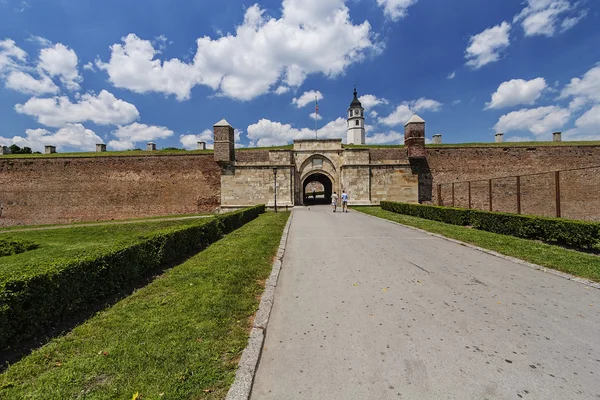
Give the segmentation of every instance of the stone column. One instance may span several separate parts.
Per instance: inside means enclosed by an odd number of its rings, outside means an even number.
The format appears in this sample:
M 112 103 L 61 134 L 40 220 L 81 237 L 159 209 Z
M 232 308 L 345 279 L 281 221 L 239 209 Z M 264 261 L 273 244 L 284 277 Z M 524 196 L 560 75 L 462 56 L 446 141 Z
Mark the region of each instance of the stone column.
M 432 143 L 435 144 L 442 144 L 442 135 L 440 134 L 435 134 L 434 136 L 433 134 L 433 139 Z
M 217 163 L 223 167 L 233 164 L 235 160 L 234 133 L 234 129 L 224 118 L 213 126 L 214 136 L 214 158 Z
M 495 142 L 498 143 L 502 143 L 503 141 L 503 133 L 500 132 L 495 134 Z
M 556 142 L 561 142 L 561 138 L 562 134 L 561 132 L 554 132 L 553 135 L 553 141 Z
M 96 152 L 106 152 L 106 144 L 96 144 Z
M 152 142 L 148 142 L 147 145 L 147 146 L 146 150 L 149 151 L 156 151 L 156 144 Z
M 197 149 L 200 150 L 206 150 L 206 142 L 200 141 L 198 141 L 197 144 Z
M 409 159 L 426 158 L 425 141 L 425 121 L 415 114 L 411 118 L 405 125 L 404 130 L 404 141 Z
M 56 147 L 51 145 L 46 145 L 45 148 L 45 154 L 51 154 L 56 153 Z

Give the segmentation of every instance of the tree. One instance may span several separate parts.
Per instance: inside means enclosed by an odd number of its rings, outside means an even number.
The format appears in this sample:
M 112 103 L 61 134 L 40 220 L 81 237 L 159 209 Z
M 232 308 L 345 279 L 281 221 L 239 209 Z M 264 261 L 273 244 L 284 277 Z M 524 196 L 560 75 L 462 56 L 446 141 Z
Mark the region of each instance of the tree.
M 12 154 L 32 154 L 32 149 L 29 147 L 25 147 L 21 148 L 18 146 L 14 144 L 9 147 L 9 148 Z

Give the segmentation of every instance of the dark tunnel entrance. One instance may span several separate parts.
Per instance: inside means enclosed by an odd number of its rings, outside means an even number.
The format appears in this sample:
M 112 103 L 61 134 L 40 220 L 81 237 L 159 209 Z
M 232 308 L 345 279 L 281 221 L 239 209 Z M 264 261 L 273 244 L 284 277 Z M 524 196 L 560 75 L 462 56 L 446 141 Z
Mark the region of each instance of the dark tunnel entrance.
M 303 199 L 305 205 L 320 204 L 329 204 L 333 189 L 333 185 L 329 177 L 321 173 L 315 173 L 304 179 L 303 186 Z

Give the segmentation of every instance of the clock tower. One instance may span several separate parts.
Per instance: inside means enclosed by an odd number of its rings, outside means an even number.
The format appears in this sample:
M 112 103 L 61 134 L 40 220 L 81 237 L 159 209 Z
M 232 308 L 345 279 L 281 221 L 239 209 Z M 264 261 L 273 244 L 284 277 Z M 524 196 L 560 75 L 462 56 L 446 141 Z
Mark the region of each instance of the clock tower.
M 365 144 L 364 110 L 357 96 L 356 85 L 354 88 L 354 98 L 348 109 L 347 130 L 347 144 Z

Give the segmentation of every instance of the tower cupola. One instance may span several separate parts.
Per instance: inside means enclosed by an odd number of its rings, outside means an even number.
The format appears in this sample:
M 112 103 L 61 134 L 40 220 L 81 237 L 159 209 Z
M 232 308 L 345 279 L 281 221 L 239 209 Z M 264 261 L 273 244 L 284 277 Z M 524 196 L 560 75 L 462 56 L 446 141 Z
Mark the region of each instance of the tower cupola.
M 348 109 L 347 132 L 347 144 L 365 144 L 365 133 L 364 114 L 364 110 L 358 98 L 357 94 L 356 85 L 354 88 L 354 97 Z

